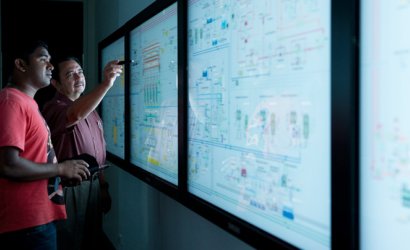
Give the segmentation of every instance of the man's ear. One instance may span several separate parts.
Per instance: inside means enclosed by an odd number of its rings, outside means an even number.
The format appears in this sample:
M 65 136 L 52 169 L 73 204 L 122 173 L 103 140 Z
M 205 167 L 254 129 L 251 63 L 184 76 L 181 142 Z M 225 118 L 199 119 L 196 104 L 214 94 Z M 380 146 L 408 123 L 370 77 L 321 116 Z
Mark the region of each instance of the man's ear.
M 27 68 L 27 64 L 26 63 L 23 59 L 19 58 L 18 58 L 16 59 L 15 59 L 14 63 L 17 70 L 21 72 L 26 72 Z

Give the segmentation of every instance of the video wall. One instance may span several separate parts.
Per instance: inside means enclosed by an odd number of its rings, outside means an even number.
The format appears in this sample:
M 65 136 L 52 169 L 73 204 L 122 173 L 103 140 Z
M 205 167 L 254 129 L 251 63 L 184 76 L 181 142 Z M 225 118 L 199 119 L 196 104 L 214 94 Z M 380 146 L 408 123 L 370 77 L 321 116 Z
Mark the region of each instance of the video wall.
M 406 1 L 368 0 L 342 2 L 321 0 L 190 0 L 186 1 L 165 0 L 156 1 L 100 43 L 101 71 L 107 62 L 116 58 L 127 62 L 123 75 L 103 100 L 102 109 L 108 152 L 122 160 L 120 167 L 156 188 L 256 248 L 263 248 L 264 244 L 282 249 L 406 249 L 408 240 L 401 236 L 409 232 L 410 205 L 410 182 L 407 177 L 409 165 L 407 148 L 410 123 L 410 116 L 406 116 L 409 71 L 408 67 L 410 36 L 402 29 L 410 17 L 410 5 Z

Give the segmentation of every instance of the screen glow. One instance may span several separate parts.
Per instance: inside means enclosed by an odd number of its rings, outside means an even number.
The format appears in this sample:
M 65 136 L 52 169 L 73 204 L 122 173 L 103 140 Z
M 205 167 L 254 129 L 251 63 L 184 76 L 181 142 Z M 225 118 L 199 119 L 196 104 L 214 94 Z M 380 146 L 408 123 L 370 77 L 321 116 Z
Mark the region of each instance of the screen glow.
M 410 101 L 410 33 L 405 30 L 410 20 L 410 1 L 372 0 L 362 0 L 361 5 L 361 57 L 360 67 L 361 71 L 360 112 L 360 153 L 360 249 L 366 250 L 391 249 L 409 249 L 410 239 L 405 236 L 410 234 L 410 117 L 409 111 Z
M 178 69 L 177 50 L 178 46 L 177 39 L 177 2 L 170 6 L 131 31 L 131 58 L 134 62 L 131 67 L 131 162 L 136 165 L 174 184 L 178 182 L 178 86 L 177 77 Z
M 102 101 L 102 118 L 104 122 L 103 125 L 107 151 L 123 159 L 124 159 L 124 94 L 125 96 L 124 87 L 124 74 L 122 74 L 115 80 L 114 84 L 107 93 Z M 124 38 L 120 38 L 102 50 L 102 74 L 105 66 L 109 61 L 116 60 L 124 60 Z
M 188 135 L 189 139 L 188 166 L 188 188 L 189 192 L 227 211 L 277 237 L 303 249 L 329 249 L 331 240 L 330 171 L 331 167 L 330 114 L 330 1 L 320 0 L 287 1 L 277 0 L 239 1 L 227 0 L 190 0 L 188 6 L 188 77 L 189 99 Z

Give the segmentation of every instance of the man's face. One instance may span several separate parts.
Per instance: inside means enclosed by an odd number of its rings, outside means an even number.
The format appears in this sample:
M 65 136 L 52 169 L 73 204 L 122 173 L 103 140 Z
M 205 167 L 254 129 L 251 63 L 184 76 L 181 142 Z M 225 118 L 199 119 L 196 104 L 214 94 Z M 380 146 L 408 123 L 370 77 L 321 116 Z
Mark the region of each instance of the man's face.
M 47 49 L 43 47 L 38 47 L 29 57 L 29 61 L 27 69 L 30 78 L 35 87 L 39 89 L 48 86 L 52 77 L 52 71 L 54 68 L 50 61 L 51 58 L 49 54 Z
M 83 69 L 81 67 L 76 61 L 72 60 L 62 62 L 59 64 L 60 72 L 59 79 L 60 77 L 60 82 L 57 82 L 57 88 L 61 93 L 65 95 L 73 101 L 79 98 L 82 93 L 84 92 L 86 84 L 85 78 L 83 73 Z

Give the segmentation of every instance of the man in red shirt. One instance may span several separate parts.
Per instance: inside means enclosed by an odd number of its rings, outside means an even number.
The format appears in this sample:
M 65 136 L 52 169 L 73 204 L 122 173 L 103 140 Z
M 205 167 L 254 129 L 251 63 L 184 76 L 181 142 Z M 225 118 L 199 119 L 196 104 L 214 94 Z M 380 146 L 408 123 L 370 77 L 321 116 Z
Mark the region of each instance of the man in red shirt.
M 13 249 L 56 249 L 56 232 L 54 221 L 64 219 L 66 215 L 61 185 L 59 185 L 60 177 L 71 179 L 80 182 L 88 178 L 90 174 L 87 163 L 80 160 L 74 160 L 58 163 L 56 159 L 47 125 L 40 113 L 37 105 L 33 98 L 37 90 L 50 84 L 53 67 L 51 63 L 47 45 L 40 41 L 30 42 L 24 41 L 22 45 L 17 48 L 21 51 L 13 56 L 14 67 L 10 81 L 6 88 L 0 91 L 0 111 L 1 117 L 0 130 L 0 240 L 2 247 L 7 246 Z
M 55 73 L 52 82 L 57 91 L 55 97 L 44 105 L 42 112 L 50 127 L 52 140 L 58 159 L 66 159 L 75 157 L 85 153 L 94 157 L 99 166 L 105 165 L 106 156 L 106 146 L 104 138 L 102 121 L 95 110 L 107 92 L 113 85 L 115 80 L 122 72 L 122 66 L 117 64 L 119 60 L 109 61 L 104 70 L 104 81 L 86 95 L 82 95 L 85 89 L 86 82 L 80 62 L 75 57 L 66 57 L 57 60 Z M 107 184 L 104 179 L 101 171 L 99 176 L 95 175 L 88 181 L 76 186 L 69 186 L 64 188 L 68 219 L 57 225 L 58 243 L 60 250 L 66 249 L 71 250 L 92 248 L 98 245 L 102 231 L 102 212 L 108 212 L 109 206 L 101 206 L 107 204 L 108 193 Z

